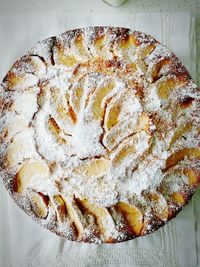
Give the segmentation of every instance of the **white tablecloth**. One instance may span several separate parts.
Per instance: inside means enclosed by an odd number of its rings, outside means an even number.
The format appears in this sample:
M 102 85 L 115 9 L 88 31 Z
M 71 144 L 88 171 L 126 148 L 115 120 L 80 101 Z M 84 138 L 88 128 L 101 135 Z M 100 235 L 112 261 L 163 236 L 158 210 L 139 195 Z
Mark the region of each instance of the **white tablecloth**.
M 173 220 L 164 227 L 151 235 L 134 240 L 119 244 L 105 244 L 101 245 L 83 244 L 67 241 L 58 237 L 47 230 L 42 228 L 34 222 L 15 205 L 0 182 L 0 266 L 24 267 L 33 266 L 43 267 L 82 266 L 131 266 L 174 267 L 176 266 L 187 267 L 197 266 L 197 247 L 200 243 L 199 237 L 195 235 L 199 230 L 198 225 L 195 226 L 194 211 L 199 213 L 199 207 L 196 203 L 193 210 L 192 202 Z M 128 27 L 146 32 L 150 34 L 160 41 L 164 43 L 175 52 L 190 71 L 195 79 L 195 52 L 193 39 L 194 29 L 194 22 L 189 13 L 145 13 L 129 14 L 121 13 L 117 8 L 115 13 L 105 13 L 91 11 L 79 13 L 71 11 L 70 13 L 53 11 L 33 13 L 33 12 L 24 13 L 0 14 L 0 57 L 1 61 L 0 68 L 0 81 L 14 61 L 23 54 L 38 41 L 50 36 L 55 35 L 69 29 L 94 25 L 107 25 Z

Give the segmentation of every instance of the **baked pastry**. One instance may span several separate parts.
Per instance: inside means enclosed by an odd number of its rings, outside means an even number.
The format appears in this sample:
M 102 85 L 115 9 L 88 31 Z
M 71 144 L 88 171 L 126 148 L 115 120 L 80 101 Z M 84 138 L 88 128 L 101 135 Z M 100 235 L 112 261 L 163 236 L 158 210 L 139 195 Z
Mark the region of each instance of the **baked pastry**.
M 99 243 L 111 243 L 124 241 L 153 232 L 175 216 L 190 199 L 200 183 L 199 108 L 199 90 L 186 69 L 175 55 L 149 35 L 124 28 L 102 27 L 93 27 L 84 29 L 72 30 L 40 42 L 24 56 L 15 63 L 5 77 L 1 85 L 1 115 L 0 119 L 1 153 L 1 173 L 6 187 L 16 203 L 35 220 L 53 232 L 70 240 Z

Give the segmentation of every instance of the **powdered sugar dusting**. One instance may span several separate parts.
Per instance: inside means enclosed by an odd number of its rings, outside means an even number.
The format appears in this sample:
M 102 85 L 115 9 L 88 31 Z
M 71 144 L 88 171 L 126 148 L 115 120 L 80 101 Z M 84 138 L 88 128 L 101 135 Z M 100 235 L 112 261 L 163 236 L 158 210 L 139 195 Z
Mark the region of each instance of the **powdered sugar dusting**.
M 1 153 L 3 157 L 2 172 L 6 185 L 19 205 L 46 227 L 71 240 L 99 243 L 104 242 L 117 242 L 143 235 L 152 231 L 151 220 L 166 222 L 168 218 L 164 211 L 167 205 L 175 206 L 181 203 L 171 204 L 173 193 L 185 189 L 185 185 L 189 186 L 189 178 L 182 162 L 191 161 L 194 170 L 198 163 L 198 154 L 196 150 L 199 145 L 197 122 L 199 118 L 198 108 L 199 90 L 179 60 L 164 46 L 145 34 L 122 28 L 96 27 L 67 32 L 38 43 L 28 54 L 17 61 L 2 82 L 4 107 L 0 120 L 1 128 Z M 182 168 L 178 175 L 173 173 L 178 163 Z M 135 215 L 138 222 L 130 223 Z M 182 154 L 172 158 L 181 150 Z M 166 184 L 164 192 L 162 188 L 162 184 Z M 134 214 L 131 220 L 128 214 Z M 141 223 L 141 228 L 134 224 Z

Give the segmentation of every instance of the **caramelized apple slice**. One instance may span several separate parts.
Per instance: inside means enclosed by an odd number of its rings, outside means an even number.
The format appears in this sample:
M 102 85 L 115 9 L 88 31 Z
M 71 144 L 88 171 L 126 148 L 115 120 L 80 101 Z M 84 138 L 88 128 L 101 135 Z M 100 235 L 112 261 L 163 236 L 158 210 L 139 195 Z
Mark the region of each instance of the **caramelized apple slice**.
M 9 90 L 13 90 L 15 89 L 15 85 L 16 86 L 20 83 L 22 78 L 16 75 L 14 72 L 10 71 L 5 78 L 6 79 L 4 79 L 7 85 L 6 88 Z
M 151 44 L 145 47 L 139 47 L 139 48 L 136 53 L 137 53 L 137 55 L 138 59 L 135 61 L 137 68 L 138 69 L 142 70 L 145 74 L 147 71 L 147 65 L 144 59 L 155 49 L 155 45 Z
M 80 215 L 77 210 L 77 207 L 75 207 L 72 201 L 71 201 L 66 197 L 62 195 L 62 199 L 64 200 L 66 209 L 67 210 L 67 214 L 71 223 L 75 226 L 77 233 L 77 240 L 81 239 L 82 236 L 84 231 L 84 226 L 80 218 Z
M 111 131 L 106 132 L 105 137 L 104 135 L 103 142 L 104 144 L 109 150 L 110 151 L 116 147 L 121 141 L 129 135 L 135 132 L 136 130 L 136 125 L 135 120 L 131 119 L 127 121 L 123 121 L 122 123 L 119 123 L 110 130 Z
M 121 52 L 124 59 L 129 62 L 133 62 L 132 57 L 135 54 L 136 50 L 136 42 L 137 42 L 134 36 L 132 35 L 128 35 L 128 36 L 121 40 L 119 44 L 119 46 L 120 52 Z
M 106 242 L 107 241 L 111 238 L 110 233 L 112 231 L 114 231 L 115 227 L 114 222 L 110 214 L 106 208 L 98 206 L 98 205 L 91 203 L 87 200 L 85 199 L 83 200 L 79 200 L 88 213 L 92 214 L 95 218 L 98 226 L 99 226 L 100 234 L 101 238 Z M 108 226 L 109 224 L 109 228 L 108 230 Z
M 180 206 L 183 206 L 185 204 L 185 200 L 182 194 L 180 193 L 182 192 L 173 192 L 171 196 L 172 201 L 176 204 Z
M 97 51 L 101 51 L 102 50 L 106 40 L 106 35 L 103 35 L 98 37 L 94 40 L 94 44 L 97 50 Z
M 181 102 L 180 100 L 179 105 L 180 109 L 184 109 L 182 110 L 189 108 L 192 104 L 194 100 L 194 98 L 187 96 L 183 99 L 181 99 Z
M 124 106 L 126 110 L 127 109 L 127 105 L 137 105 L 139 101 L 137 100 L 135 94 L 131 91 L 133 90 L 124 90 L 120 96 L 121 97 L 117 96 L 117 97 L 112 99 L 107 107 L 106 113 L 105 116 L 105 128 L 107 131 L 111 129 L 113 127 L 119 122 L 125 120 L 125 118 L 120 118 L 120 115 L 123 114 Z M 137 110 L 134 110 L 131 106 L 129 112 L 125 112 L 126 116 L 126 119 L 136 113 L 137 113 Z
M 84 37 L 82 33 L 77 36 L 76 37 L 74 41 L 76 48 L 78 52 L 81 57 L 81 58 L 86 60 L 89 59 L 89 54 L 84 45 Z
M 49 130 L 51 131 L 56 138 L 58 138 L 60 132 L 60 128 L 57 123 L 53 117 L 50 117 L 48 121 L 49 126 Z
M 75 113 L 78 114 L 80 110 L 81 104 L 81 100 L 83 96 L 83 94 L 84 92 L 82 87 L 78 86 L 74 88 L 73 87 L 70 97 L 70 104 L 72 107 Z
M 8 168 L 16 167 L 19 163 L 21 163 L 26 159 L 35 157 L 37 154 L 33 140 L 33 130 L 30 128 L 25 128 L 14 136 L 12 141 L 8 147 L 7 152 L 4 163 Z
M 175 165 L 186 157 L 189 159 L 194 159 L 192 158 L 199 159 L 200 159 L 200 149 L 196 148 L 184 148 L 175 152 L 169 157 L 168 158 L 166 162 L 166 169 L 173 167 Z
M 104 107 L 102 107 L 102 102 L 105 97 L 112 91 L 115 85 L 111 80 L 108 80 L 104 85 L 96 90 L 93 96 L 92 110 L 93 116 L 94 114 L 95 119 L 100 120 L 102 118 L 104 110 Z
M 9 119 L 6 126 L 7 126 L 5 130 L 6 130 L 7 134 L 6 135 L 6 139 L 11 140 L 11 139 L 14 135 L 22 130 L 26 129 L 28 125 L 28 122 L 27 117 L 26 119 L 23 115 L 19 115 L 17 114 L 13 116 L 12 117 L 10 120 Z
M 52 197 L 50 197 L 50 199 L 56 211 L 57 216 L 58 220 L 60 223 L 64 222 L 65 219 L 67 214 L 65 203 L 61 196 L 57 195 L 56 195 Z
M 148 115 L 144 113 L 143 113 L 139 116 L 138 121 L 134 121 L 136 120 L 131 118 L 129 120 L 123 121 L 120 123 L 119 123 L 112 128 L 107 132 L 106 133 L 104 137 L 103 142 L 107 148 L 111 151 L 114 148 L 125 138 L 130 135 L 143 130 L 147 132 L 148 132 L 150 124 L 150 120 Z
M 68 109 L 69 108 L 67 108 L 63 105 L 61 103 L 57 105 L 57 113 L 60 119 L 61 117 L 62 120 L 66 120 L 69 116 L 68 111 L 69 113 Z
M 163 221 L 167 221 L 168 217 L 168 205 L 165 199 L 162 195 L 157 192 L 149 192 L 145 194 L 144 195 L 144 196 L 147 201 L 151 207 L 155 216 L 159 218 L 159 219 Z
M 55 106 L 56 106 L 56 112 L 55 117 L 62 120 L 66 124 L 72 127 L 73 127 L 73 124 L 76 123 L 77 119 L 77 117 L 72 107 L 69 102 L 70 102 L 70 97 L 68 93 L 62 96 L 60 96 L 60 93 L 58 89 L 53 88 L 52 92 L 51 93 L 52 100 L 53 100 L 51 104 Z M 54 134 L 59 132 L 59 126 L 55 119 L 53 118 L 52 120 L 51 117 L 48 123 L 49 124 L 49 128 Z
M 120 213 L 121 213 L 128 225 L 131 229 L 133 233 L 137 236 L 139 236 L 143 227 L 143 216 L 139 209 L 137 208 L 136 207 L 124 202 L 120 202 L 115 205 L 115 209 Z
M 188 169 L 184 169 L 183 171 L 184 175 L 186 175 L 188 177 L 189 185 L 192 186 L 196 187 L 198 184 L 200 180 L 200 175 L 197 170 Z
M 137 51 L 137 54 L 140 59 L 144 59 L 151 54 L 151 53 L 155 48 L 155 44 L 152 44 L 148 45 L 144 47 L 139 47 Z
M 133 164 L 133 160 L 135 161 L 138 157 L 142 156 L 149 146 L 149 142 L 151 137 L 151 135 L 142 131 L 138 133 L 137 133 L 130 137 L 125 140 L 121 143 L 115 151 L 113 151 L 112 156 L 112 165 L 115 169 L 116 168 L 125 162 L 123 161 L 128 158 L 128 162 L 132 164 Z M 142 146 L 138 145 L 138 144 L 142 143 Z
M 144 60 L 140 59 L 136 59 L 138 60 L 135 60 L 135 66 L 136 64 L 135 70 L 139 69 L 140 70 L 144 73 L 148 72 L 147 71 L 147 65 Z
M 35 213 L 39 218 L 43 218 L 43 219 L 47 217 L 48 213 L 48 197 L 44 195 L 41 193 L 33 192 L 29 193 L 29 197 L 32 203 L 32 208 Z
M 172 90 L 174 90 L 179 83 L 177 78 L 168 78 L 168 79 L 160 81 L 157 84 L 157 89 L 158 87 L 157 92 L 159 97 L 164 100 L 167 100 Z
M 18 172 L 16 176 L 16 184 L 15 191 L 20 193 L 24 192 L 29 185 L 32 179 L 44 179 L 49 176 L 49 171 L 48 167 L 44 161 L 33 161 L 27 160 L 22 166 Z
M 135 147 L 134 148 L 133 144 L 126 144 L 126 146 L 125 144 L 114 158 L 112 162 L 113 166 L 115 167 L 120 165 L 126 157 L 135 152 L 136 152 Z
M 74 55 L 72 54 L 70 54 L 70 52 L 69 48 L 65 50 L 67 50 L 68 51 L 64 51 L 64 47 L 62 45 L 58 44 L 56 48 L 56 52 L 55 53 L 57 57 L 58 64 L 65 65 L 63 66 L 69 67 L 73 67 L 78 63 Z
M 184 136 L 182 135 L 188 132 L 192 129 L 192 124 L 189 122 L 184 125 L 179 127 L 179 129 L 175 131 L 175 132 L 171 140 L 170 145 L 170 146 L 174 145 L 172 144 L 176 142 L 176 139 L 177 141 L 180 137 Z
M 118 103 L 116 103 L 110 108 L 108 113 L 107 118 L 106 126 L 107 130 L 109 130 L 118 123 L 118 117 L 121 109 L 121 105 L 119 100 Z
M 53 117 L 50 117 L 48 121 L 49 129 L 53 135 L 56 139 L 56 141 L 60 144 L 66 144 L 66 140 L 60 136 L 61 130 L 57 123 Z
M 131 95 L 130 91 L 127 90 L 121 94 L 121 97 L 113 98 L 109 104 L 109 108 L 108 106 L 106 111 L 105 118 L 105 128 L 107 131 L 111 129 L 113 127 L 118 123 L 118 118 L 123 104 L 126 100 L 129 97 L 133 99 L 135 97 L 133 93 Z
M 90 52 L 92 53 L 93 57 L 97 58 L 101 58 L 108 59 L 112 58 L 113 56 L 110 50 L 111 48 L 111 43 L 109 39 L 108 39 L 106 34 L 99 36 L 95 38 L 93 43 L 94 45 L 90 47 Z
M 31 56 L 30 59 L 30 65 L 32 65 L 34 69 L 34 74 L 38 76 L 39 78 L 43 78 L 46 73 L 46 66 L 44 61 L 38 56 Z
M 38 78 L 36 75 L 29 73 L 17 74 L 11 70 L 7 75 L 4 80 L 6 84 L 6 89 L 13 91 L 16 90 L 22 91 L 30 87 L 36 86 L 38 82 Z
M 191 194 L 191 188 L 192 190 L 198 186 L 200 179 L 200 177 L 198 173 L 198 170 L 194 169 L 189 169 L 186 167 L 182 167 L 180 164 L 180 168 L 173 170 L 172 175 L 174 172 L 174 176 L 172 176 L 173 180 L 171 179 L 168 186 L 169 188 L 167 195 L 169 196 L 169 200 L 173 202 L 175 204 L 179 206 L 183 206 L 189 199 L 189 197 Z
M 163 69 L 166 68 L 167 65 L 170 65 L 171 61 L 169 58 L 165 58 L 161 60 L 154 65 L 152 69 L 148 70 L 148 73 L 149 71 L 151 77 L 151 81 L 155 81 L 158 80 L 159 76 L 161 76 L 160 74 Z
M 138 122 L 136 128 L 136 129 L 138 132 L 143 130 L 147 132 L 149 129 L 150 124 L 150 120 L 149 116 L 145 113 L 142 113 L 139 117 Z
M 87 176 L 87 177 L 94 176 L 100 176 L 104 175 L 109 171 L 110 165 L 110 161 L 104 158 L 100 158 L 98 159 L 92 159 L 85 162 L 74 168 L 74 172 L 77 174 Z
M 135 35 L 130 34 L 132 35 L 127 35 L 125 38 L 121 39 L 119 45 L 121 49 L 125 50 L 129 49 L 133 46 L 137 46 L 137 41 L 134 36 Z
M 13 144 L 12 142 L 8 148 L 8 151 L 7 151 L 5 164 L 6 166 L 11 168 L 13 167 L 22 161 L 23 161 L 23 157 L 20 155 L 24 155 L 28 154 L 26 152 L 27 148 L 25 144 L 21 141 L 14 141 Z
M 171 202 L 175 204 L 175 205 L 182 206 L 188 201 L 188 198 L 191 194 L 191 188 L 192 190 L 198 186 L 200 179 L 200 177 L 197 170 L 194 168 L 191 169 L 186 166 L 182 165 L 179 165 L 178 168 L 173 168 L 169 170 L 164 178 L 162 183 L 159 188 L 159 192 L 161 192 L 164 196 L 170 205 Z M 171 206 L 172 210 L 168 213 L 172 213 L 173 216 L 173 209 Z

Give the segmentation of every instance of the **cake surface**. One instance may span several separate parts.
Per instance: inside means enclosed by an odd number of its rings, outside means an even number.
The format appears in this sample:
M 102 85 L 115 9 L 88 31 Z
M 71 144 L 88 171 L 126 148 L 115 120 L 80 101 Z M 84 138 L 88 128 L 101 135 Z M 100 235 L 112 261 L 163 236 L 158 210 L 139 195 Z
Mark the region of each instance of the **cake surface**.
M 186 69 L 175 55 L 149 35 L 124 28 L 104 27 L 91 27 L 64 32 L 64 34 L 41 41 L 24 56 L 15 63 L 5 77 L 0 87 L 0 143 L 1 158 L 0 169 L 5 186 L 16 203 L 30 216 L 39 223 L 53 232 L 70 240 L 94 243 L 114 243 L 128 240 L 151 233 L 159 228 L 178 214 L 182 207 L 187 204 L 200 183 L 200 146 L 199 137 L 200 91 Z

